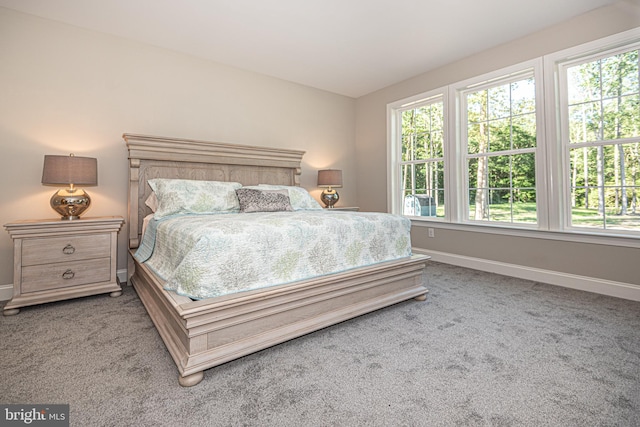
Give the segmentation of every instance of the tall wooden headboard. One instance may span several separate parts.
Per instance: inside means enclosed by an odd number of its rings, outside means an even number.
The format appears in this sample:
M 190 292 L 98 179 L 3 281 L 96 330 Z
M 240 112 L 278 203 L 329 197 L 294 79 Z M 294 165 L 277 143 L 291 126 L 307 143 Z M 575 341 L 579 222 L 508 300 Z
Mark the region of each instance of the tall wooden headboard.
M 137 248 L 140 242 L 143 219 L 152 212 L 144 203 L 151 193 L 151 189 L 147 181 L 154 178 L 208 180 L 238 182 L 244 185 L 271 184 L 286 185 L 300 185 L 301 161 L 305 151 L 241 145 L 174 138 L 142 135 L 124 133 L 123 137 L 129 150 L 129 248 Z

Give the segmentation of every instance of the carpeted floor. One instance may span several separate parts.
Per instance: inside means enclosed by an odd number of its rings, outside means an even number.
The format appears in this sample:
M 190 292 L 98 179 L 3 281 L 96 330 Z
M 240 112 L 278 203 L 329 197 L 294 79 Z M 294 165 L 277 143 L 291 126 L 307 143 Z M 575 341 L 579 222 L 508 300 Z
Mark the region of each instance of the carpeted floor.
M 177 381 L 177 370 L 132 287 L 119 298 L 96 296 L 22 309 L 17 316 L 0 318 L 0 403 L 70 403 L 72 426 L 595 426 L 640 426 L 640 303 L 603 296 L 431 262 L 428 301 L 408 301 L 317 332 L 206 371 L 204 381 L 192 388 L 181 388 Z

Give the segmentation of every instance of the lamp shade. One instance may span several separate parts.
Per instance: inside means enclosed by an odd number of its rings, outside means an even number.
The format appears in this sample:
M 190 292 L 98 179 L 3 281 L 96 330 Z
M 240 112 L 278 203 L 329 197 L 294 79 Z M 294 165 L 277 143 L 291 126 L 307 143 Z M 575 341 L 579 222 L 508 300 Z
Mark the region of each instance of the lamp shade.
M 317 183 L 318 187 L 334 187 L 338 188 L 342 187 L 342 170 L 332 169 L 328 169 L 326 170 L 319 170 Z
M 66 185 L 70 184 L 86 186 L 97 186 L 97 158 L 81 157 L 75 156 L 72 154 L 68 156 L 54 155 L 45 155 L 42 179 L 42 184 L 47 185 Z

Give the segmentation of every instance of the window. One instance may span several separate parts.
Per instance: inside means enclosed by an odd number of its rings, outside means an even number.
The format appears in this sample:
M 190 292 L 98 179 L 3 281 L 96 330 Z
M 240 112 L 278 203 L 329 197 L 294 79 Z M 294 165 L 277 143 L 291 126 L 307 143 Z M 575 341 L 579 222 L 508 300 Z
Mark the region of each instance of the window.
M 400 209 L 403 215 L 442 218 L 445 214 L 444 138 L 445 134 L 443 96 L 441 93 L 431 97 L 403 105 L 397 110 L 398 129 L 400 133 L 396 136 L 401 143 L 398 166 L 401 192 Z
M 417 221 L 438 221 L 467 226 L 492 226 L 495 233 L 502 228 L 562 232 L 566 233 L 634 237 L 640 236 L 640 28 L 629 31 L 529 61 L 389 104 L 389 179 L 391 212 L 410 216 Z
M 640 188 L 640 117 L 639 54 L 637 46 L 633 48 L 588 56 L 562 64 L 559 68 L 561 97 L 562 137 L 565 149 L 564 172 L 569 189 L 565 202 L 569 225 L 573 227 L 607 230 L 640 230 L 640 207 L 638 203 Z
M 537 224 L 536 187 L 536 96 L 533 70 L 524 75 L 501 78 L 486 84 L 461 91 L 462 111 L 462 138 L 465 163 L 464 170 L 467 177 L 465 181 L 467 198 L 464 203 L 466 218 L 471 221 L 481 221 L 530 224 Z

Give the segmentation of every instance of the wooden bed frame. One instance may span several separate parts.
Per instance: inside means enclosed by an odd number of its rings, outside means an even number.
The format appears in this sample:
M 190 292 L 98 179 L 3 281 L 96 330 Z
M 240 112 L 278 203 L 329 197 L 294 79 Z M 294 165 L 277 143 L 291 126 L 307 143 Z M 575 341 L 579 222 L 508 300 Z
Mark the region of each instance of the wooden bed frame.
M 425 300 L 427 291 L 425 269 L 428 256 L 414 255 L 412 257 L 289 284 L 197 301 L 164 290 L 162 281 L 147 268 L 130 257 L 130 279 L 178 368 L 180 386 L 194 386 L 202 380 L 204 370 L 291 339 L 386 306 L 410 299 Z M 247 146 L 130 134 L 123 134 L 129 152 L 130 170 L 129 215 L 129 247 L 132 255 L 140 243 L 143 218 L 152 212 L 144 203 L 151 191 L 147 181 L 153 178 L 178 178 L 240 182 L 244 185 L 268 184 L 299 185 L 300 167 L 303 151 Z

